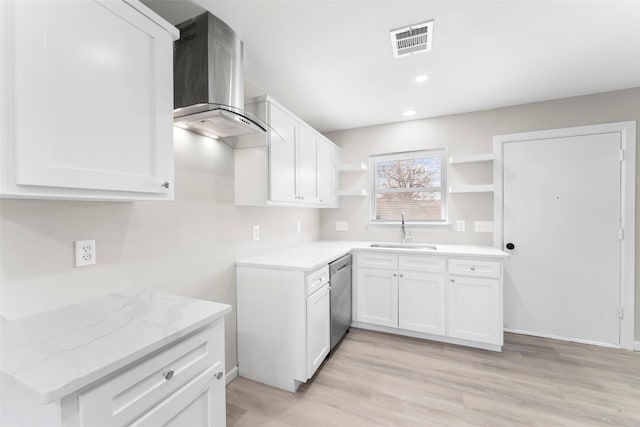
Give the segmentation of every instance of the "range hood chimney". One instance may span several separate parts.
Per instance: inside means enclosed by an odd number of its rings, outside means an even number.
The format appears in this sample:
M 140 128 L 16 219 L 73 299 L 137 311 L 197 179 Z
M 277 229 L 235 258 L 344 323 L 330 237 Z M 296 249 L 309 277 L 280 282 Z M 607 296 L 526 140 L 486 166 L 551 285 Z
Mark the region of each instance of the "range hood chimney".
M 248 134 L 265 132 L 268 126 L 258 118 L 244 111 L 244 84 L 242 71 L 243 43 L 228 25 L 210 13 L 206 12 L 176 26 L 180 31 L 180 38 L 174 44 L 174 124 L 178 126 L 212 138 L 224 138 Z

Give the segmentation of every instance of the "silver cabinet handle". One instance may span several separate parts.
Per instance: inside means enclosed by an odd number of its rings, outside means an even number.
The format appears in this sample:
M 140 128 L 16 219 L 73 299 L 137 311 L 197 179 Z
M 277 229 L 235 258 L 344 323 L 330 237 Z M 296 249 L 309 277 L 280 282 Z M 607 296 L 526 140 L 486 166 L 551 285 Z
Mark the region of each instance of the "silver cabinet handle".
M 167 189 L 171 188 L 170 187 L 170 182 L 168 181 L 166 181 L 162 183 L 162 187 L 166 188 Z
M 476 267 L 475 266 L 471 266 L 470 269 L 471 271 L 475 271 Z
M 162 374 L 165 379 L 165 380 L 169 380 L 173 378 L 174 374 L 174 370 L 169 368 L 165 370 L 164 370 Z
M 397 277 L 397 273 L 396 275 L 394 272 L 393 277 Z
M 220 380 L 221 378 L 222 380 L 223 375 L 224 375 L 222 371 L 218 371 L 215 375 L 216 379 Z
M 401 274 L 398 276 L 402 278 L 403 276 L 403 274 Z
M 452 283 L 455 283 L 455 279 L 450 279 L 451 284 Z

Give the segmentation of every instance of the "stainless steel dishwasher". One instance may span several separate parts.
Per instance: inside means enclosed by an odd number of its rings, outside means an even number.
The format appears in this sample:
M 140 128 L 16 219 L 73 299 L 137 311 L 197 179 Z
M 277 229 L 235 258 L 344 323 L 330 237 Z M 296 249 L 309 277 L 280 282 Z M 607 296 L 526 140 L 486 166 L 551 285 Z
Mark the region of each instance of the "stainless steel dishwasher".
M 348 330 L 352 320 L 352 256 L 349 254 L 340 258 L 329 264 L 330 276 L 330 310 L 331 318 L 330 347 L 332 351 Z

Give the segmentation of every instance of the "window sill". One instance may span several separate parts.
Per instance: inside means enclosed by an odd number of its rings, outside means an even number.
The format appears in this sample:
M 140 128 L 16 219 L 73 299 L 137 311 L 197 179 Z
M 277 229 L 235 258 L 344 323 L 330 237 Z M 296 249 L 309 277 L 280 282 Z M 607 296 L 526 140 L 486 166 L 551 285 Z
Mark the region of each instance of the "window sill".
M 410 231 L 411 230 L 423 230 L 444 231 L 448 231 L 452 224 L 449 222 L 444 222 L 430 223 L 426 222 L 422 223 L 411 222 L 405 224 L 405 228 Z M 375 231 L 377 230 L 382 231 L 382 230 L 386 231 L 392 229 L 398 229 L 402 226 L 399 222 L 369 222 L 366 229 Z

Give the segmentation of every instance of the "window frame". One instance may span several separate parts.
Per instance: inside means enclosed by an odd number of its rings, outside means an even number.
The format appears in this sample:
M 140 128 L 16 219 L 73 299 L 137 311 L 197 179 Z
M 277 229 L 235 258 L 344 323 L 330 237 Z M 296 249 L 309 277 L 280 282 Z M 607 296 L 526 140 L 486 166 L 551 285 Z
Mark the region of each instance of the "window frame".
M 447 186 L 447 155 L 446 148 L 433 148 L 435 149 L 416 150 L 401 152 L 375 154 L 369 155 L 369 184 L 370 192 L 369 215 L 368 222 L 370 226 L 380 226 L 391 225 L 396 226 L 400 224 L 402 220 L 380 220 L 376 219 L 376 197 L 378 193 L 376 190 L 376 161 L 401 160 L 424 157 L 438 157 L 433 155 L 439 151 L 441 160 L 441 185 L 431 192 L 441 192 L 442 214 L 442 220 L 425 221 L 405 220 L 406 224 L 421 226 L 448 226 L 448 209 Z M 397 192 L 416 192 L 415 187 L 413 189 L 401 190 Z

